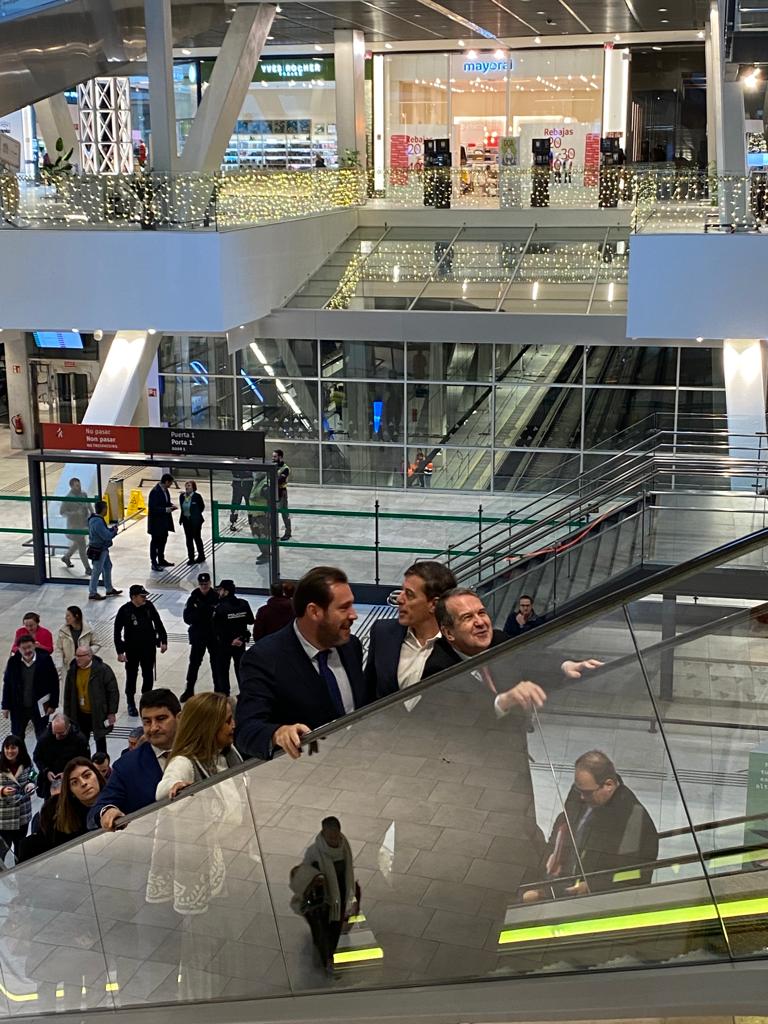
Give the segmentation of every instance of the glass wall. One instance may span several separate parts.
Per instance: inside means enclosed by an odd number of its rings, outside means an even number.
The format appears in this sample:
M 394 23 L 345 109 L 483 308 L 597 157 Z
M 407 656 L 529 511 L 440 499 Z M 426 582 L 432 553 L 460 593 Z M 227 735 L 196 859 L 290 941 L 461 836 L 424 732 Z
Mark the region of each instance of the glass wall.
M 726 414 L 721 350 L 670 346 L 621 347 L 523 344 L 355 342 L 303 339 L 261 339 L 228 356 L 225 338 L 184 336 L 162 339 L 159 358 L 162 418 L 171 425 L 265 431 L 269 447 L 283 447 L 295 482 L 396 488 L 413 487 L 499 492 L 517 489 L 542 476 L 553 486 L 593 465 L 595 455 L 620 449 L 630 443 L 615 436 L 656 414 L 658 428 L 686 430 Z
M 601 131 L 603 64 L 602 48 L 505 51 L 466 51 L 462 53 L 396 54 L 385 57 L 386 86 L 386 162 L 391 171 L 422 168 L 425 138 L 450 137 L 454 165 L 488 172 L 486 179 L 468 178 L 468 186 L 487 189 L 488 194 L 498 194 L 498 163 L 499 139 L 509 135 L 518 139 L 518 161 L 523 167 L 532 165 L 532 138 L 551 137 L 555 160 L 578 169 L 586 164 L 587 136 Z

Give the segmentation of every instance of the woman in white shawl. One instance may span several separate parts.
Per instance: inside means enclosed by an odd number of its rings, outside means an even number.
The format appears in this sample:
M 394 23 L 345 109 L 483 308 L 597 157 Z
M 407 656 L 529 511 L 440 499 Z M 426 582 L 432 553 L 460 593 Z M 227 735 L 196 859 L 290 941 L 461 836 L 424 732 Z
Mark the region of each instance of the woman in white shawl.
M 349 843 L 341 831 L 339 819 L 332 816 L 322 820 L 320 832 L 304 854 L 303 863 L 316 869 L 324 877 L 325 905 L 323 918 L 327 907 L 327 924 L 323 931 L 325 941 L 319 947 L 313 928 L 313 939 L 328 967 L 332 967 L 333 955 L 336 949 L 343 925 L 348 915 L 348 909 L 356 899 L 356 887 L 352 854 Z

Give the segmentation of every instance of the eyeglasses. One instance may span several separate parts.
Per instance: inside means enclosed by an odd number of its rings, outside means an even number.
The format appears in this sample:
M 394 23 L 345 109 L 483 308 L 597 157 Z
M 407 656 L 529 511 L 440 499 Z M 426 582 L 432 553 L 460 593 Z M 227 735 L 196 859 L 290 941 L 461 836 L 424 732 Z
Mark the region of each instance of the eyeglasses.
M 597 792 L 604 787 L 606 783 L 603 783 L 591 789 L 584 789 L 579 787 L 574 784 L 574 789 L 579 795 L 584 796 L 589 796 Z

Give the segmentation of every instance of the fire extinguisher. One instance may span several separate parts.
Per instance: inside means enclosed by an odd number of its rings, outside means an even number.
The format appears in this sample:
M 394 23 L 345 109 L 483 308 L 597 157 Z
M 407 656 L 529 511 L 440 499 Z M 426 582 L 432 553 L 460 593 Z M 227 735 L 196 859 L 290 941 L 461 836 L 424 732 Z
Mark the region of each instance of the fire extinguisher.
M 24 427 L 22 418 L 20 414 L 15 414 L 11 419 L 11 423 L 13 427 L 14 431 L 17 435 L 22 435 L 24 432 Z

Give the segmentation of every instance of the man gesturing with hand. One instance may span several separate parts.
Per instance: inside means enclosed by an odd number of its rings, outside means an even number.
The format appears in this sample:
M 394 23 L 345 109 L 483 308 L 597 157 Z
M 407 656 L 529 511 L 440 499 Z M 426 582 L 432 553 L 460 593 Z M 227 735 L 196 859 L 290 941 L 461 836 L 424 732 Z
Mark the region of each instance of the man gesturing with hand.
M 371 702 L 373 693 L 363 674 L 361 643 L 352 633 L 352 626 L 357 618 L 353 594 L 345 574 L 334 566 L 321 566 L 311 569 L 297 584 L 293 599 L 296 617 L 294 622 L 254 644 L 245 654 L 241 663 L 240 693 L 237 706 L 235 744 L 242 756 L 269 759 L 280 748 L 293 758 L 300 757 L 303 736 L 311 731 Z

